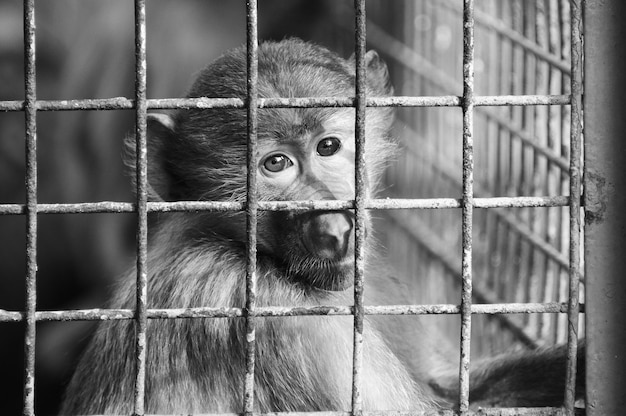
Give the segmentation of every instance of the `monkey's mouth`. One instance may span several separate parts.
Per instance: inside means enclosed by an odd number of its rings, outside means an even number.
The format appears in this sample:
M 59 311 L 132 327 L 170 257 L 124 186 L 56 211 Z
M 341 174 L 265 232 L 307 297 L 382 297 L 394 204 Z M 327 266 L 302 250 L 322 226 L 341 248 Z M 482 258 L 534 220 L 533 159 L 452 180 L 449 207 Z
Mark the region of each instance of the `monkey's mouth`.
M 274 223 L 278 228 L 283 230 L 283 237 L 274 251 L 282 260 L 281 262 L 285 268 L 285 274 L 287 278 L 304 286 L 329 291 L 342 291 L 352 286 L 354 279 L 354 213 L 348 210 L 330 211 L 321 210 L 301 213 L 293 212 L 275 214 Z
M 294 259 L 290 259 L 287 269 L 287 275 L 298 282 L 314 288 L 329 291 L 342 291 L 348 289 L 353 285 L 354 277 L 354 256 L 347 256 L 339 260 L 334 260 L 322 259 L 318 257 L 307 256 L 306 258 Z

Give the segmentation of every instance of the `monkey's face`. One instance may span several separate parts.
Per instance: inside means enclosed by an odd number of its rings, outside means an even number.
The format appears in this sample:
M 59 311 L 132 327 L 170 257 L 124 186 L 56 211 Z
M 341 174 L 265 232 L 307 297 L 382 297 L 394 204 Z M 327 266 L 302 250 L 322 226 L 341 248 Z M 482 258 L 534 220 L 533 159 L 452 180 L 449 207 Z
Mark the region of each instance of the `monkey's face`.
M 355 108 L 304 108 L 296 109 L 260 108 L 258 114 L 258 196 L 264 200 L 354 200 L 355 194 Z M 182 109 L 173 116 L 155 115 L 149 119 L 149 177 L 151 197 L 157 200 L 173 200 L 246 201 L 246 174 L 247 122 L 245 109 Z M 258 254 L 284 270 L 287 278 L 311 288 L 342 291 L 352 285 L 354 269 L 354 212 L 348 211 L 258 212 Z M 354 60 L 345 60 L 320 47 L 298 41 L 265 43 L 260 46 L 258 68 L 258 95 L 263 98 L 280 97 L 349 97 L 355 94 Z M 245 48 L 238 48 L 215 61 L 202 72 L 190 90 L 188 97 L 245 98 L 247 74 Z M 370 107 L 366 112 L 365 140 L 366 194 L 376 182 L 393 148 L 387 137 L 393 120 L 392 108 Z M 186 228 L 186 236 L 196 241 L 215 240 L 245 248 L 246 237 L 245 214 L 241 212 L 213 212 L 196 216 Z M 374 51 L 366 53 L 367 96 L 389 96 L 393 90 L 389 82 L 387 67 Z
M 258 174 L 259 194 L 263 199 L 278 200 L 353 200 L 355 195 L 355 147 L 353 110 L 335 111 L 328 118 L 315 111 L 278 110 L 269 116 L 274 124 L 272 129 L 264 128 L 260 136 Z M 308 286 L 326 290 L 343 290 L 352 285 L 354 269 L 354 211 L 265 212 L 259 217 L 259 250 L 275 258 L 285 268 L 287 277 Z

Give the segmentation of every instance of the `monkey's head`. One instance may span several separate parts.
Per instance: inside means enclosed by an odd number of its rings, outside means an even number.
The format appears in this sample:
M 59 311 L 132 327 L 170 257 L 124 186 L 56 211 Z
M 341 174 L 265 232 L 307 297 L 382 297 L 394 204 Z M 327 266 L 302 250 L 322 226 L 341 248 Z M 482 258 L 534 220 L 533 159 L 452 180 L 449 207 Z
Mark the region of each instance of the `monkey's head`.
M 307 108 L 303 109 L 260 109 L 258 116 L 258 194 L 262 200 L 350 200 L 355 198 L 355 110 L 351 108 Z M 245 109 L 193 109 L 177 111 L 172 117 L 162 114 L 149 117 L 149 181 L 153 198 L 159 200 L 215 200 L 246 201 L 246 169 L 247 123 Z M 354 269 L 354 212 L 347 211 L 260 212 L 258 220 L 258 254 L 283 270 L 286 278 L 310 288 L 329 290 L 343 290 L 351 286 Z M 350 97 L 355 95 L 355 68 L 353 59 L 346 60 L 319 46 L 293 39 L 280 42 L 268 42 L 260 45 L 258 57 L 259 97 Z M 228 52 L 202 71 L 191 88 L 188 97 L 246 98 L 246 48 L 239 48 Z M 387 137 L 394 117 L 390 108 L 368 108 L 366 116 L 366 185 L 368 195 L 378 181 L 383 165 L 395 147 Z M 246 244 L 244 213 L 211 214 L 198 216 L 203 219 L 194 223 L 192 232 L 195 236 Z M 367 96 L 386 96 L 392 93 L 386 66 L 373 50 L 366 54 Z

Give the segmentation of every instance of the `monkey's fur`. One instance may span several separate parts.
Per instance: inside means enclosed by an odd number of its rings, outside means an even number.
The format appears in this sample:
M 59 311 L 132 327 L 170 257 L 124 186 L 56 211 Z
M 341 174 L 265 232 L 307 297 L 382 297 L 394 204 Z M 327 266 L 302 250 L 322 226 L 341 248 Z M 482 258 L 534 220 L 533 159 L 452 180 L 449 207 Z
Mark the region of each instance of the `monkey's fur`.
M 147 332 L 146 407 L 148 413 L 173 413 L 242 412 L 245 365 L 245 319 L 199 319 L 149 320 Z M 256 336 L 255 407 L 259 412 L 337 410 L 351 409 L 352 317 L 300 317 L 258 318 Z M 152 308 L 243 307 L 245 282 L 245 217 L 243 213 L 161 213 L 150 236 L 148 264 L 148 306 Z M 351 305 L 353 301 L 353 218 L 351 212 L 259 212 L 257 306 Z M 259 109 L 259 197 L 268 200 L 354 199 L 354 109 L 319 108 L 315 109 Z M 154 115 L 149 118 L 148 152 L 150 196 L 152 200 L 245 200 L 246 168 L 246 110 L 219 109 L 207 110 L 180 110 L 172 116 Z M 433 381 L 435 370 L 450 361 L 433 346 L 438 343 L 410 319 L 401 329 L 401 319 L 366 317 L 362 397 L 365 410 L 430 410 L 455 399 L 455 381 Z M 134 327 L 132 322 L 102 322 L 80 361 L 66 393 L 62 414 L 128 414 L 132 412 L 134 373 Z M 259 50 L 259 93 L 260 97 L 352 96 L 354 92 L 354 61 L 341 58 L 323 48 L 296 39 L 262 44 Z M 200 74 L 188 97 L 246 97 L 245 48 L 238 48 L 222 56 Z M 366 160 L 368 191 L 374 188 L 393 146 L 387 137 L 393 118 L 390 108 L 368 108 L 366 118 Z M 403 303 L 399 287 L 373 263 L 366 266 L 366 294 L 370 303 Z M 515 357 L 473 375 L 473 391 L 511 377 L 496 370 L 518 362 L 521 376 L 509 383 L 511 390 L 523 389 L 526 359 Z M 368 96 L 384 96 L 392 94 L 385 65 L 372 50 L 366 54 Z M 132 308 L 135 303 L 135 270 L 131 270 L 119 283 L 109 307 Z M 532 405 L 558 405 L 563 393 L 552 388 L 552 397 Z M 553 350 L 538 354 L 542 363 L 562 354 Z M 564 367 L 555 364 L 550 367 L 564 377 Z M 535 387 L 544 389 L 552 383 L 547 379 Z

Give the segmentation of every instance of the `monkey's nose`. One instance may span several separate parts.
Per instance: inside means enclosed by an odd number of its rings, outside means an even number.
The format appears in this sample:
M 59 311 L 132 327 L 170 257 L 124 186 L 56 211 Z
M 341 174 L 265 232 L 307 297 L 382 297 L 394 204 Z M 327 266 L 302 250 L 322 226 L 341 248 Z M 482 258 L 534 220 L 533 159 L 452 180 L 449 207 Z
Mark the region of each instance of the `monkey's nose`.
M 353 222 L 351 213 L 341 212 L 323 212 L 315 215 L 311 217 L 307 235 L 304 236 L 304 241 L 310 251 L 320 257 L 330 259 L 340 259 L 344 257 L 348 254 L 349 249 L 353 248 Z

